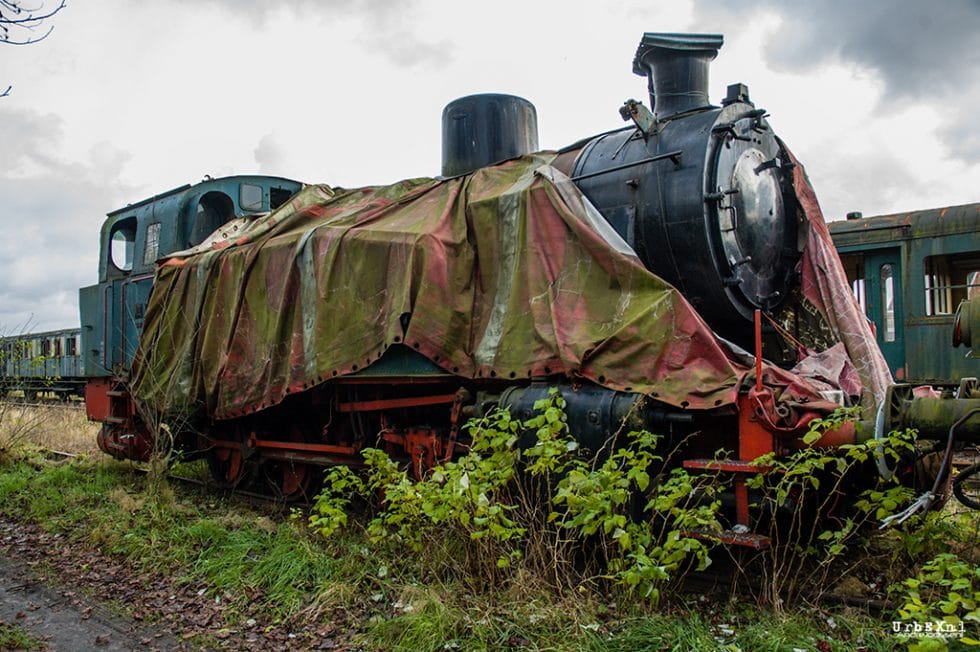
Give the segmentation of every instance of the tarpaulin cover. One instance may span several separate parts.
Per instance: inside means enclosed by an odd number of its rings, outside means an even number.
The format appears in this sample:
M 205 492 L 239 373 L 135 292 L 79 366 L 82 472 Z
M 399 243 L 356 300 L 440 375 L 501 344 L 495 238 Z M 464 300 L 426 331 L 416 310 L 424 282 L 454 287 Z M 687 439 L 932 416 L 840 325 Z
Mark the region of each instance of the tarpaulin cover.
M 891 373 L 877 343 L 868 320 L 853 294 L 824 219 L 815 194 L 802 165 L 790 154 L 793 163 L 793 186 L 809 226 L 802 265 L 801 288 L 803 294 L 818 310 L 836 339 L 842 344 L 847 356 L 859 375 L 861 384 L 867 391 L 864 397 L 865 405 L 870 407 L 883 401 L 888 386 L 893 383 Z
M 552 155 L 538 154 L 483 169 L 460 179 L 411 179 L 390 186 L 344 190 L 309 185 L 274 213 L 251 222 L 234 241 L 217 239 L 159 265 L 132 374 L 132 392 L 138 400 L 162 410 L 202 410 L 214 418 L 230 418 L 279 403 L 285 396 L 365 368 L 395 344 L 412 348 L 446 371 L 467 378 L 518 378 L 563 373 L 611 388 L 643 393 L 675 406 L 700 409 L 732 404 L 744 370 L 679 292 L 648 271 L 569 180 L 551 165 Z M 776 368 L 766 376 L 805 387 Z

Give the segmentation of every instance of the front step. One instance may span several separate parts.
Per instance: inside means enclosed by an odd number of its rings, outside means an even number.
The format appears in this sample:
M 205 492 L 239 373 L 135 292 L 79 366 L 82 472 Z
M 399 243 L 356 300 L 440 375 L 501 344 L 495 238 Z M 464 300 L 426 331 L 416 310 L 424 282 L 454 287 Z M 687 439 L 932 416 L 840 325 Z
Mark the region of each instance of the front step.
M 696 459 L 683 460 L 682 466 L 686 469 L 711 471 L 709 470 L 737 473 L 755 474 L 767 472 L 772 469 L 772 465 L 756 464 L 750 461 L 736 460 Z
M 755 464 L 750 461 L 741 460 L 690 459 L 683 461 L 682 465 L 684 469 L 709 472 L 713 471 L 733 474 L 733 480 L 735 496 L 736 519 L 737 525 L 733 530 L 715 531 L 692 530 L 684 533 L 688 536 L 704 540 L 711 540 L 730 545 L 736 545 L 748 547 L 758 550 L 767 549 L 772 545 L 769 537 L 751 532 L 751 523 L 749 511 L 748 490 L 746 484 L 748 478 L 772 470 L 771 465 Z
M 705 530 L 686 530 L 681 533 L 687 537 L 708 541 L 713 541 L 728 545 L 736 545 L 751 548 L 757 550 L 764 550 L 771 548 L 771 539 L 767 536 L 749 532 L 739 532 L 732 530 L 713 531 Z

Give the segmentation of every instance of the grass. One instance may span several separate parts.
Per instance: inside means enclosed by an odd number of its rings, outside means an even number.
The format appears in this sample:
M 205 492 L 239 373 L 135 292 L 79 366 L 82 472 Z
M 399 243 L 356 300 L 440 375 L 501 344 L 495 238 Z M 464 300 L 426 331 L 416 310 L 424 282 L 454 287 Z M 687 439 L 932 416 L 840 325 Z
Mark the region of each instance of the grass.
M 569 590 L 557 594 L 524 576 L 490 586 L 476 586 L 461 573 L 434 573 L 431 565 L 454 549 L 449 539 L 421 554 L 371 544 L 363 532 L 363 521 L 356 518 L 352 527 L 327 542 L 311 534 L 303 519 L 249 508 L 213 495 L 173 490 L 165 484 L 149 492 L 146 481 L 127 464 L 96 457 L 56 462 L 29 454 L 0 466 L 0 513 L 37 524 L 68 539 L 126 560 L 137 571 L 169 576 L 227 604 L 231 624 L 256 617 L 272 623 L 312 621 L 330 625 L 345 620 L 356 633 L 354 644 L 365 649 L 392 650 L 771 650 L 892 650 L 900 644 L 890 635 L 891 614 L 874 617 L 854 610 L 802 608 L 784 615 L 722 596 L 671 595 L 658 610 L 621 591 Z
M 567 599 L 561 602 L 525 604 L 510 603 L 490 604 L 489 596 L 484 596 L 483 608 L 472 602 L 468 610 L 458 600 L 416 589 L 423 597 L 410 602 L 399 597 L 386 618 L 377 617 L 368 633 L 379 649 L 432 651 L 445 649 L 492 650 L 515 648 L 534 650 L 591 650 L 597 652 L 630 652 L 638 650 L 695 650 L 792 652 L 796 650 L 820 650 L 843 652 L 862 648 L 870 652 L 896 649 L 896 642 L 890 635 L 890 624 L 857 612 L 826 613 L 814 611 L 782 616 L 775 615 L 763 608 L 723 603 L 710 608 L 696 604 L 691 608 L 676 608 L 664 613 L 650 613 L 622 616 L 636 610 L 628 605 L 616 610 L 598 611 L 586 602 Z
M 423 587 L 406 587 L 391 604 L 391 615 L 387 617 L 377 616 L 371 626 L 371 634 L 373 638 L 387 642 L 392 650 L 417 651 L 438 650 L 455 640 L 460 629 L 461 621 L 458 613 L 451 608 L 451 600 L 443 593 Z
M 22 650 L 27 651 L 42 650 L 47 648 L 44 642 L 30 635 L 24 628 L 17 624 L 10 624 L 0 621 L 0 650 Z
M 284 523 L 270 530 L 243 523 L 235 525 L 223 524 L 220 519 L 205 517 L 177 526 L 176 531 L 183 544 L 193 550 L 184 566 L 183 582 L 207 584 L 209 593 L 219 595 L 248 596 L 249 601 L 259 598 L 277 619 L 292 616 L 308 605 L 311 595 L 315 595 L 317 588 L 331 580 L 337 563 L 314 544 L 290 523 Z
M 214 593 L 253 589 L 261 593 L 279 615 L 295 614 L 322 579 L 329 577 L 334 562 L 302 530 L 287 522 L 278 524 L 266 516 L 216 498 L 198 499 L 192 495 L 178 497 L 170 490 L 155 496 L 143 493 L 145 478 L 136 474 L 124 463 L 83 460 L 59 463 L 36 459 L 5 465 L 0 474 L 0 510 L 6 514 L 41 525 L 48 531 L 62 533 L 108 552 L 128 558 L 137 570 L 164 573 L 181 573 L 185 582 L 206 582 Z
M 754 607 L 728 606 L 719 611 L 705 610 L 642 617 L 625 623 L 619 628 L 604 636 L 597 633 L 589 649 L 627 652 L 634 650 L 748 650 L 764 652 L 791 652 L 798 650 L 850 651 L 863 648 L 869 652 L 895 650 L 895 640 L 889 636 L 888 624 L 858 613 L 826 615 L 815 612 L 778 616 Z
M 101 455 L 96 443 L 99 424 L 87 420 L 85 409 L 63 405 L 29 406 L 6 401 L 0 403 L 0 451 L 19 449 L 24 445 L 82 455 Z

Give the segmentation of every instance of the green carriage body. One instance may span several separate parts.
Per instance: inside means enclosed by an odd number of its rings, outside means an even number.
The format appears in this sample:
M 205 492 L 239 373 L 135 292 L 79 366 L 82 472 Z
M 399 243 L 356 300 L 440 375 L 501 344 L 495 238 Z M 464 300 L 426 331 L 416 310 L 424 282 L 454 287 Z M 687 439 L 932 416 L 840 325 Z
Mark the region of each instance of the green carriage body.
M 957 308 L 963 300 L 980 293 L 980 203 L 831 222 L 830 230 L 855 294 L 875 328 L 877 340 L 896 380 L 902 382 L 941 385 L 956 385 L 962 377 L 980 377 L 980 360 L 967 357 L 965 349 L 952 349 L 952 331 Z

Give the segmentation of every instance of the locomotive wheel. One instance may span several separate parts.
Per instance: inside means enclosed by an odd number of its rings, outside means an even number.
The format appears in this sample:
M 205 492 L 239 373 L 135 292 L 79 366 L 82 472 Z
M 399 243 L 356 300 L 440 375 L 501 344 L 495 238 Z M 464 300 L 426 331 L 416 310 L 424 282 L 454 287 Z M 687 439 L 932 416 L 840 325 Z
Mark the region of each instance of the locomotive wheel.
M 273 495 L 284 501 L 293 501 L 302 499 L 311 500 L 317 493 L 322 476 L 322 470 L 320 466 L 289 460 L 268 460 L 262 464 L 261 471 Z M 309 441 L 300 426 L 293 426 L 286 441 L 302 443 Z
M 953 492 L 959 502 L 968 507 L 975 510 L 980 510 L 980 463 L 976 463 L 965 468 L 958 473 L 953 482 Z
M 245 458 L 241 447 L 235 448 L 216 446 L 206 443 L 208 447 L 206 457 L 209 469 L 215 484 L 222 489 L 234 489 L 246 483 L 254 470 L 254 465 L 248 462 Z M 245 440 L 241 433 L 236 432 L 233 436 L 228 436 L 228 441 L 233 441 L 240 444 Z

